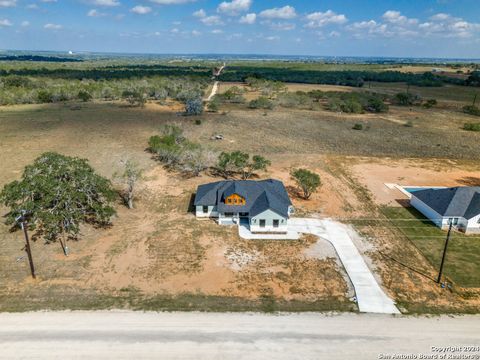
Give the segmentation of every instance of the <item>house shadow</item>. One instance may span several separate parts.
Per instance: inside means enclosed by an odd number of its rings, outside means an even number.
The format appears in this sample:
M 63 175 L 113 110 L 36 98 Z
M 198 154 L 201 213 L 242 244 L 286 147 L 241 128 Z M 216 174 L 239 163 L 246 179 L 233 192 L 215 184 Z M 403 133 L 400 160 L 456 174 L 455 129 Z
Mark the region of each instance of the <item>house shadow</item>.
M 196 195 L 196 193 L 192 193 L 189 199 L 189 201 L 187 205 L 187 213 L 189 213 L 195 215 L 196 210 L 194 204 L 195 199 Z
M 406 209 L 411 208 L 410 201 L 410 199 L 395 199 L 395 203 L 396 202 L 401 206 Z
M 480 186 L 480 177 L 473 177 L 469 176 L 471 177 L 464 177 L 458 180 L 457 181 L 463 185 L 470 186 Z

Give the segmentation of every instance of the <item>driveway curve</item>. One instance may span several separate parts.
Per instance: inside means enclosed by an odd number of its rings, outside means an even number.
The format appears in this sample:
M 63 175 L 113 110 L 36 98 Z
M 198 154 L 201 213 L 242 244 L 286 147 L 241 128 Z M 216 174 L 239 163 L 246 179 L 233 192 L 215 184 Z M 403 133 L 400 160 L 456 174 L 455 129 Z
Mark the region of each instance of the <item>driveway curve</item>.
M 393 314 L 400 314 L 393 300 L 385 294 L 365 262 L 362 256 L 353 242 L 348 233 L 345 225 L 335 221 L 326 219 L 296 218 L 289 219 L 289 228 L 300 233 L 307 233 L 312 234 L 327 240 L 333 245 L 351 281 L 355 290 L 357 302 L 360 312 Z

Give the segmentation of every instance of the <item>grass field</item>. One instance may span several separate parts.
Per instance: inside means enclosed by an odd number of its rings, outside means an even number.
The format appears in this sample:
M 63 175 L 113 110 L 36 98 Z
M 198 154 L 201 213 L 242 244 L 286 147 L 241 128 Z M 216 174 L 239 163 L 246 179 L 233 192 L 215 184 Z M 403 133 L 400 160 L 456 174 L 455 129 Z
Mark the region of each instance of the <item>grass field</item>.
M 387 207 L 382 209 L 382 213 L 389 219 L 396 229 L 417 247 L 431 263 L 434 268 L 439 269 L 445 243 L 446 232 L 438 228 L 421 214 L 413 208 L 393 207 Z M 467 236 L 458 232 L 453 232 L 449 244 L 444 270 L 444 274 L 458 285 L 465 287 L 480 287 L 480 236 L 471 235 Z

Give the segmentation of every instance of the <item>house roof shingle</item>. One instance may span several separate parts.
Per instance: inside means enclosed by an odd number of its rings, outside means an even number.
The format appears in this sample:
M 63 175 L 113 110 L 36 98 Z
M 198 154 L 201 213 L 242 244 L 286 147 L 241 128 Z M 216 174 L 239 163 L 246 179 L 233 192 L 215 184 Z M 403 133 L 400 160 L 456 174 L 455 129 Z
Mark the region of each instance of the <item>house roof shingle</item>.
M 198 188 L 194 203 L 195 206 L 217 206 L 218 212 L 248 212 L 250 216 L 254 216 L 268 209 L 270 209 L 283 216 L 288 218 L 288 207 L 292 205 L 287 192 L 282 182 L 277 180 L 269 179 L 260 181 L 246 180 L 227 180 L 201 185 Z M 245 205 L 226 205 L 223 199 L 235 193 L 244 197 L 246 201 Z
M 480 214 L 480 187 L 451 187 L 453 188 L 433 189 L 429 189 L 416 191 L 411 195 L 416 197 L 442 216 L 458 217 L 462 217 L 466 219 L 470 219 Z

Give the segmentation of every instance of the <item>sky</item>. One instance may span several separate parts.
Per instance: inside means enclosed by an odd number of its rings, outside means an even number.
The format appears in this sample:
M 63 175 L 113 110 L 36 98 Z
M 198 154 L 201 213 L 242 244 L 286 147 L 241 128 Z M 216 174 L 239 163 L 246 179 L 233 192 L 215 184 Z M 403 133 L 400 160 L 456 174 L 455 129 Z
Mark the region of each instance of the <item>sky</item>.
M 195 53 L 343 56 L 426 57 L 453 58 L 480 58 L 480 0 L 249 0 L 0 0 L 0 50 L 36 50 L 138 53 L 190 54 Z

